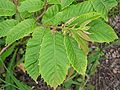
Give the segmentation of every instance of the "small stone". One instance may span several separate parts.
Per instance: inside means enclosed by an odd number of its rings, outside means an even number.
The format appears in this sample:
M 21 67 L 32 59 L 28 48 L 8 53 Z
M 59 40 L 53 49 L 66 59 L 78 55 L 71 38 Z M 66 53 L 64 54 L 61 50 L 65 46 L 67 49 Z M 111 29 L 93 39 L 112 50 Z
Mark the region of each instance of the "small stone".
M 113 71 L 116 75 L 117 71 L 114 69 L 113 70 Z
M 113 58 L 116 58 L 116 56 L 114 52 L 112 55 Z
M 109 60 L 106 60 L 106 62 L 107 64 Z
M 116 62 L 113 62 L 111 65 L 111 67 L 114 67 L 116 64 Z

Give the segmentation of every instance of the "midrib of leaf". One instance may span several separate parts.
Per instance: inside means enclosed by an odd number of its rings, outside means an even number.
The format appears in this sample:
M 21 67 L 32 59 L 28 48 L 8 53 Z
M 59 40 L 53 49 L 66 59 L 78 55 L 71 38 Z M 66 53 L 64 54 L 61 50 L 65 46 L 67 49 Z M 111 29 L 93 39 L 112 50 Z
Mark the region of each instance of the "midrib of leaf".
M 40 50 L 41 52 L 42 43 L 44 39 L 45 35 L 45 30 L 44 33 L 43 33 L 41 42 L 40 46 Z
M 75 53 L 73 45 L 69 37 L 69 40 L 74 54 Z M 68 53 L 66 53 L 67 54 L 67 57 L 69 60 L 70 63 L 72 63 L 69 57 Z M 65 48 L 67 52 L 69 52 L 66 48 L 67 48 L 65 44 Z M 66 35 L 64 38 L 68 38 Z M 75 54 L 75 58 L 76 58 L 76 54 Z M 75 67 L 72 65 L 74 67 L 75 70 Z M 64 40 L 65 40 L 65 39 Z M 65 42 L 65 41 L 64 41 Z
M 40 51 L 41 53 L 41 49 L 43 45 L 43 43 L 45 36 L 46 33 L 44 31 L 43 37 L 41 41 L 39 53 L 39 58 L 41 54 Z M 40 68 L 39 71 L 41 74 Z M 40 64 L 40 59 L 39 62 Z
M 56 63 L 55 52 L 56 52 L 55 49 L 55 35 L 53 35 L 53 41 L 54 45 L 53 43 L 54 52 L 53 50 L 54 56 L 55 57 L 53 57 L 55 61 L 54 64 L 55 62 L 54 66 L 55 65 L 54 71 L 56 71 Z M 54 82 L 55 84 L 55 79 Z M 55 74 L 55 72 L 53 73 Z M 55 76 L 56 75 L 54 75 L 54 76 Z
M 58 76 L 58 73 L 55 73 L 55 72 L 59 70 L 57 70 L 58 68 L 56 67 L 60 65 L 57 64 L 56 55 L 56 37 L 54 32 L 53 39 L 54 45 L 53 43 L 54 52 L 53 50 L 54 55 L 53 59 L 56 61 L 54 62 L 55 64 L 54 63 L 55 67 L 54 70 L 54 76 L 57 74 Z M 54 84 L 56 81 L 55 80 L 56 80 L 58 79 L 55 77 L 57 79 L 55 79 L 54 78 Z

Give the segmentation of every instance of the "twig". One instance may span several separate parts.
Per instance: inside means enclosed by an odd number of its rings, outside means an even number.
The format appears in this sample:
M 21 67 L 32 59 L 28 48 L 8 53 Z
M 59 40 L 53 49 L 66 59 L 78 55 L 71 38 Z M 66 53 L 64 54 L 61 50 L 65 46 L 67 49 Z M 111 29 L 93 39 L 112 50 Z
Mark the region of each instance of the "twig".
M 0 55 L 2 55 L 2 53 L 6 51 L 10 46 L 11 45 L 9 45 L 5 47 L 0 51 Z
M 18 10 L 19 0 L 13 0 L 14 3 L 16 7 L 16 12 L 15 17 L 19 20 L 23 19 L 20 14 Z
M 44 10 L 36 19 L 37 22 L 45 13 L 47 9 L 47 0 L 45 0 L 44 9 Z

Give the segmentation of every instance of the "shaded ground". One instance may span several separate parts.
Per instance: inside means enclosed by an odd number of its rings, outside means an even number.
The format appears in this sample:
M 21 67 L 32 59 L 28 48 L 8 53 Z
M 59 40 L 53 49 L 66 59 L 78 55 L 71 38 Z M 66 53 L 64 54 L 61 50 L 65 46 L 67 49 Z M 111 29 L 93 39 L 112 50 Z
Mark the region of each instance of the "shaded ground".
M 98 67 L 97 71 L 92 80 L 92 82 L 95 86 L 95 90 L 117 90 L 118 87 L 120 87 L 120 46 L 113 46 L 109 48 L 108 48 L 105 50 L 104 51 L 106 60 L 102 60 L 101 63 Z
M 14 71 L 16 78 L 23 82 L 32 87 L 33 90 L 52 90 L 54 89 L 50 88 L 50 86 L 47 86 L 47 85 L 42 78 L 39 77 L 37 81 L 36 82 L 33 80 L 19 68 L 17 66 L 17 69 L 16 67 Z

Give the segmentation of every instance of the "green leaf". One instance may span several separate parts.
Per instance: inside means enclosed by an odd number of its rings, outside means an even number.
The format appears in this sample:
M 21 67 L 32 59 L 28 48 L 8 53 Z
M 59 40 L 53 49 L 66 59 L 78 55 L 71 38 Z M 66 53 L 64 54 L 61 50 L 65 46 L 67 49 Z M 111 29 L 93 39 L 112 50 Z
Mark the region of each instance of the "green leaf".
M 82 14 L 89 13 L 87 12 L 91 12 L 95 9 L 93 9 L 90 1 L 86 1 L 81 3 L 80 4 L 74 5 L 69 6 L 69 7 L 62 11 L 56 14 L 52 19 L 47 22 L 47 23 L 57 25 L 61 23 L 61 22 L 65 22 L 74 17 L 79 16 Z
M 85 22 L 90 22 L 97 19 L 101 17 L 102 16 L 98 13 L 94 12 L 89 12 L 91 13 L 86 13 L 79 16 L 72 18 L 74 19 L 70 21 L 72 22 L 69 22 L 70 25 L 69 26 L 79 25 L 80 27 L 80 25 L 85 23 L 86 24 Z
M 0 16 L 11 16 L 15 14 L 16 12 L 16 7 L 15 6 L 11 1 L 7 0 L 0 0 Z
M 62 35 L 58 33 L 56 34 L 52 34 L 50 30 L 44 30 L 44 28 L 40 28 L 40 27 L 35 30 L 34 30 L 32 39 L 31 39 L 28 41 L 27 48 L 25 56 L 25 68 L 26 68 L 29 75 L 30 75 L 35 81 L 40 74 L 41 74 L 44 79 L 47 83 L 53 87 L 56 87 L 63 82 L 66 76 L 68 68 L 69 63 L 66 57 L 65 50 L 63 42 L 63 37 Z M 39 56 L 39 61 L 38 59 Z M 39 62 L 39 66 L 38 64 Z
M 68 61 L 64 45 L 63 40 L 64 40 L 63 36 L 59 33 L 55 33 L 57 34 L 51 32 L 49 29 L 48 31 L 43 38 L 43 41 L 40 46 L 41 46 L 41 49 L 39 55 L 40 53 L 39 60 L 39 67 L 40 73 L 43 78 L 48 84 L 49 85 L 50 85 L 55 88 L 59 85 L 62 84 L 66 77 L 67 71 L 68 71 L 69 61 Z
M 33 15 L 32 17 L 33 13 L 30 13 L 26 11 L 24 12 L 20 12 L 20 15 L 23 20 L 26 18 L 28 18 L 33 17 Z
M 84 39 L 80 37 L 78 33 L 74 31 L 72 31 L 73 37 L 77 42 L 79 46 L 83 51 L 86 55 L 87 55 L 89 51 L 88 44 Z
M 101 20 L 97 20 L 92 23 L 91 24 L 91 28 L 87 31 L 90 33 L 89 36 L 90 37 L 92 41 L 97 42 L 103 43 L 104 42 L 111 42 L 115 40 L 115 39 L 119 39 L 118 38 L 116 34 L 112 28 L 112 27 L 108 25 L 104 22 Z
M 6 40 L 6 44 L 11 44 L 17 40 L 19 40 L 19 39 L 24 37 L 25 36 L 26 36 L 32 32 L 33 32 L 33 31 L 35 27 L 35 20 L 33 19 L 27 19 L 19 23 L 15 26 L 8 32 Z
M 79 47 L 78 49 L 78 46 L 74 40 L 67 36 L 66 37 L 65 35 L 64 42 L 66 49 L 67 56 L 73 67 L 79 74 L 84 75 L 85 75 L 86 70 L 87 66 L 87 57 L 84 53 Z
M 17 25 L 18 22 L 16 20 L 12 19 L 10 20 L 6 20 L 2 22 L 0 22 L 0 37 L 2 37 L 6 36 L 10 29 L 14 27 L 16 25 Z
M 110 1 L 106 0 L 104 1 L 102 0 L 87 0 L 89 1 L 85 1 L 75 5 L 72 5 L 70 6 L 58 13 L 49 21 L 46 23 L 57 25 L 61 23 L 61 22 L 65 22 L 64 23 L 69 20 L 73 18 L 74 17 L 80 16 L 80 15 L 92 12 L 96 12 L 101 14 L 104 19 L 107 20 L 107 15 L 109 10 L 117 4 L 116 0 L 108 0 Z
M 27 71 L 28 75 L 29 74 L 35 81 L 39 75 L 40 75 L 38 65 L 39 61 L 38 63 L 39 53 L 41 48 L 40 44 L 41 45 L 43 39 L 44 33 L 45 35 L 45 30 L 43 28 L 39 27 L 35 29 L 32 35 L 33 36 L 32 39 L 29 40 L 27 44 L 27 47 L 25 57 L 25 67 Z
M 60 4 L 60 0 L 48 0 L 48 3 L 51 4 Z
M 52 5 L 52 6 L 48 8 L 43 17 L 42 22 L 45 23 L 49 24 L 50 23 L 46 23 L 49 22 L 51 19 L 52 21 L 52 19 L 60 10 L 60 9 L 59 5 Z
M 101 11 L 99 12 L 104 11 L 103 9 L 105 9 L 107 12 L 111 9 L 117 5 L 117 1 L 115 0 L 92 0 L 92 4 L 94 5 L 95 10 L 97 10 L 97 12 Z M 100 10 L 100 8 L 101 8 L 101 9 Z
M 41 10 L 43 8 L 44 2 L 40 0 L 25 0 L 25 2 L 24 0 L 18 8 L 19 12 L 23 12 L 27 11 L 31 13 L 31 12 L 35 12 Z
M 96 11 L 102 14 L 105 20 L 106 20 L 108 19 L 107 15 L 108 17 L 108 13 L 110 10 L 111 9 L 117 5 L 117 1 L 115 0 L 91 0 L 91 2 L 95 10 Z
M 63 9 L 71 4 L 73 4 L 71 3 L 75 0 L 48 0 L 48 3 L 51 4 L 60 4 L 62 8 Z
M 70 5 L 70 3 L 71 5 L 74 0 L 61 0 L 61 4 L 62 8 L 63 9 Z

